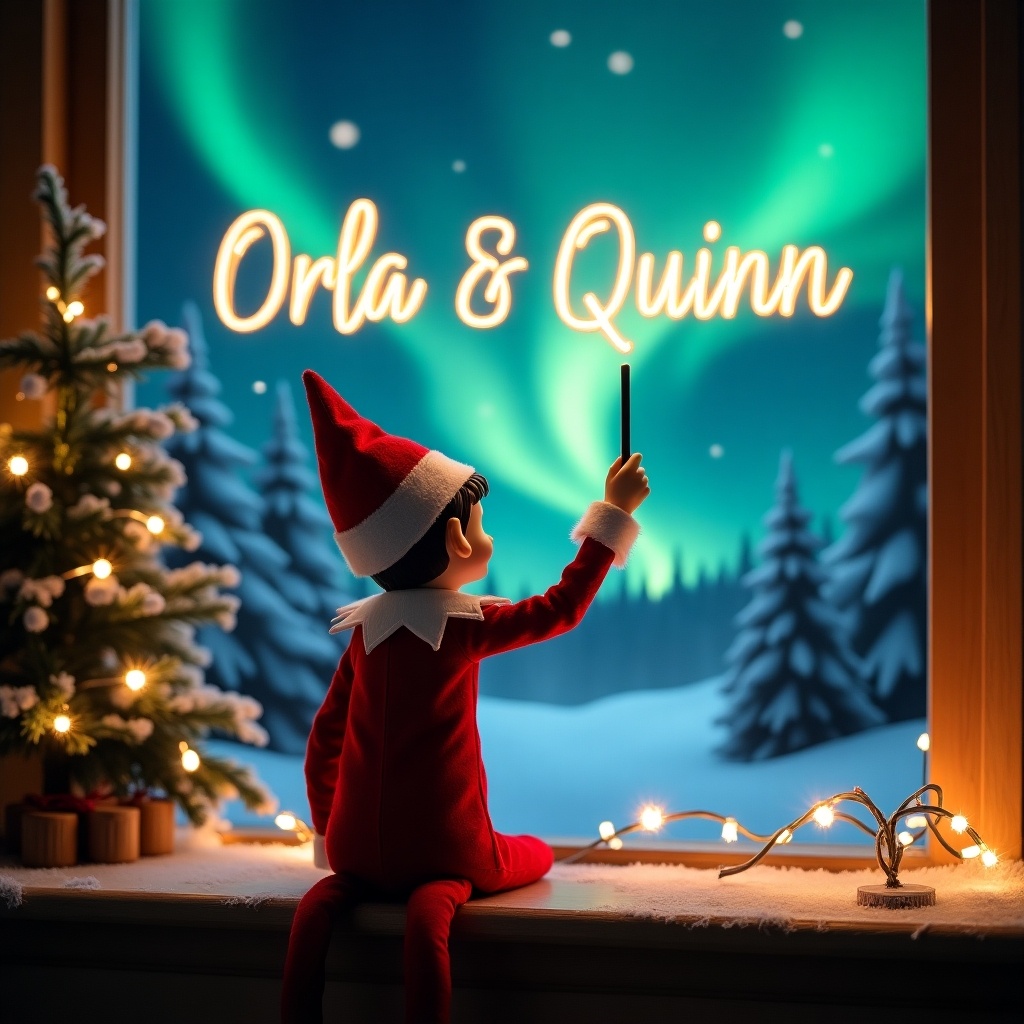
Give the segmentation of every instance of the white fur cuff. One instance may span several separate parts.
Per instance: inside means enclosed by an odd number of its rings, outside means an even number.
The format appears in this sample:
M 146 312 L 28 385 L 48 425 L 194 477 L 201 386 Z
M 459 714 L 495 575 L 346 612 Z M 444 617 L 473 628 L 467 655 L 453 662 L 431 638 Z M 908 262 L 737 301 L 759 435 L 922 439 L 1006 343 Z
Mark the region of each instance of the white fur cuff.
M 628 513 L 614 505 L 603 501 L 598 501 L 591 504 L 582 518 L 570 534 L 573 541 L 580 542 L 588 536 L 614 551 L 614 566 L 621 568 L 625 566 L 629 554 L 640 532 L 639 523 Z

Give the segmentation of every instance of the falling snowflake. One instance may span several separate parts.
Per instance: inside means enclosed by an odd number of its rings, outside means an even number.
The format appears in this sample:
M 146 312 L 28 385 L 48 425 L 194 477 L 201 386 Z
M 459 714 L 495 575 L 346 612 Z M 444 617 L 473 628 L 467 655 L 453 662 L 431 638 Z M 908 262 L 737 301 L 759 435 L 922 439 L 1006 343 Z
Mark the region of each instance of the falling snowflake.
M 559 48 L 564 48 L 570 45 L 572 38 L 570 33 L 567 30 L 559 29 L 552 32 L 549 38 L 552 46 Z
M 256 394 L 264 394 L 267 390 L 267 385 L 265 381 L 261 380 L 255 380 L 252 384 L 252 391 Z
M 339 120 L 330 127 L 329 134 L 330 142 L 338 149 L 350 149 L 356 146 L 360 139 L 360 129 L 354 122 L 347 120 Z
M 454 173 L 461 174 L 466 170 L 466 161 L 459 159 L 452 162 L 452 169 Z
M 803 23 L 792 19 L 785 22 L 782 29 L 784 35 L 789 39 L 794 40 L 799 38 L 803 35 L 804 28 Z
M 608 67 L 611 72 L 618 75 L 625 75 L 631 72 L 634 66 L 634 60 L 631 54 L 625 51 L 616 51 L 611 54 L 608 59 Z

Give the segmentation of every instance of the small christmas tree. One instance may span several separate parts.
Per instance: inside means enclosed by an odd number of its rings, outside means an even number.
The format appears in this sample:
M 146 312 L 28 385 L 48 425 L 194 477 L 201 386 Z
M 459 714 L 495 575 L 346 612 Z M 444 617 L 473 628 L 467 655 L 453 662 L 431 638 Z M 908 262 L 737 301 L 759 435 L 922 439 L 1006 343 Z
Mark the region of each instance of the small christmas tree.
M 924 346 L 912 340 L 910 311 L 904 296 L 901 272 L 895 269 L 890 276 L 885 306 L 880 322 L 879 349 L 868 368 L 876 382 L 861 399 L 861 411 L 877 419 L 873 426 L 834 455 L 841 464 L 861 463 L 866 468 L 856 491 L 839 512 L 845 529 L 840 539 L 822 553 L 822 561 L 829 570 L 827 597 L 848 616 L 854 649 L 863 660 L 874 698 L 893 722 L 926 715 L 927 544 L 927 389 Z
M 796 480 L 789 452 L 782 453 L 776 489 L 777 502 L 763 520 L 769 531 L 759 549 L 764 561 L 741 580 L 753 592 L 753 598 L 735 620 L 740 631 L 725 657 L 730 664 L 721 689 L 728 702 L 728 712 L 718 720 L 728 728 L 728 738 L 718 753 L 732 760 L 758 760 L 790 752 L 884 723 L 885 717 L 868 696 L 856 659 L 847 645 L 839 615 L 822 599 L 821 588 L 825 575 L 814 558 L 820 542 L 807 528 L 811 514 L 799 506 Z
M 208 352 L 198 308 L 189 303 L 184 311 L 192 347 L 193 363 L 169 383 L 170 393 L 190 410 L 200 425 L 193 433 L 169 439 L 167 449 L 184 464 L 188 482 L 175 498 L 189 521 L 203 534 L 198 553 L 203 559 L 236 564 L 241 576 L 235 583 L 238 605 L 238 625 L 231 634 L 203 629 L 198 638 L 215 653 L 209 675 L 223 689 L 247 693 L 261 701 L 271 747 L 281 752 L 303 753 L 312 719 L 324 696 L 342 648 L 327 631 L 330 619 L 313 621 L 291 603 L 281 584 L 289 579 L 289 555 L 264 532 L 265 501 L 239 473 L 258 463 L 258 453 L 235 440 L 223 429 L 231 423 L 232 412 L 219 397 L 221 385 L 208 366 Z
M 208 623 L 230 626 L 238 601 L 217 588 L 237 582 L 235 569 L 196 562 L 171 571 L 158 558 L 163 544 L 193 549 L 200 540 L 172 503 L 173 490 L 184 482 L 181 466 L 159 444 L 175 432 L 191 430 L 195 422 L 183 407 L 119 412 L 116 400 L 124 381 L 150 369 L 184 368 L 189 360 L 186 335 L 153 321 L 140 332 L 111 336 L 106 319 L 86 320 L 81 297 L 85 283 L 103 265 L 100 257 L 82 252 L 105 228 L 81 208 L 69 209 L 63 181 L 52 167 L 40 169 L 36 194 L 52 232 L 52 243 L 39 261 L 46 283 L 42 330 L 0 343 L 0 369 L 21 368 L 23 398 L 42 401 L 52 413 L 38 430 L 16 430 L 0 424 L 0 641 L 0 753 L 41 751 L 50 788 L 111 789 L 122 796 L 141 789 L 163 789 L 199 824 L 218 797 L 239 795 L 250 808 L 265 805 L 269 796 L 247 768 L 203 754 L 201 739 L 213 729 L 259 745 L 265 741 L 257 703 L 203 684 L 209 653 L 195 643 L 195 627 Z

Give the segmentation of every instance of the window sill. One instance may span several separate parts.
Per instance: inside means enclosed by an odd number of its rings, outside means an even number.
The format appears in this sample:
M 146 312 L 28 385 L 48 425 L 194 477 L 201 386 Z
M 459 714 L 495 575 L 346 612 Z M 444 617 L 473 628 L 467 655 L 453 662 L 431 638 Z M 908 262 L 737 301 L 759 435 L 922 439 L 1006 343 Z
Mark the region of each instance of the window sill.
M 733 912 L 716 912 L 711 872 L 699 912 L 642 918 L 611 866 L 569 876 L 565 868 L 532 887 L 471 902 L 459 912 L 452 930 L 453 1022 L 561 1022 L 611 1014 L 627 1020 L 678 1019 L 687 1012 L 713 1013 L 723 1020 L 739 1019 L 756 1010 L 784 1013 L 789 1021 L 860 1020 L 864 1012 L 898 1012 L 902 1022 L 933 1020 L 936 1011 L 966 1011 L 970 1019 L 1019 1020 L 1024 1013 L 1024 996 L 1016 976 L 1024 954 L 1024 929 L 1019 912 L 1008 926 L 961 924 L 947 910 L 956 893 L 938 880 L 940 919 L 929 921 L 927 911 L 871 911 L 865 919 L 807 912 L 779 926 Z M 12 1019 L 55 1019 L 70 1006 L 85 1019 L 121 1019 L 125 1006 L 147 1021 L 276 1021 L 279 977 L 297 896 L 280 897 L 26 888 L 22 906 L 0 911 L 0 982 Z M 337 933 L 328 962 L 327 1008 L 348 1020 L 401 1021 L 401 905 L 366 904 Z M 1019 869 L 1009 865 L 1016 889 L 980 885 L 983 898 L 1019 904 Z M 818 888 L 821 874 L 777 872 L 771 882 L 793 876 L 806 893 Z M 852 878 L 850 904 L 860 880 Z

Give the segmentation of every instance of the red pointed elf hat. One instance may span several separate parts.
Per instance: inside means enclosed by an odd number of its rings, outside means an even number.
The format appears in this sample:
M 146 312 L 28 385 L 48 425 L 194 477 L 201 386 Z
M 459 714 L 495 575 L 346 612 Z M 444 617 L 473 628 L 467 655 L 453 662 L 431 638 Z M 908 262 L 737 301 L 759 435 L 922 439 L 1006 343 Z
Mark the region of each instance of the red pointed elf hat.
M 372 576 L 393 565 L 421 539 L 462 485 L 475 473 L 473 468 L 407 439 L 389 434 L 357 412 L 318 374 L 308 369 L 302 375 L 311 414 L 319 474 L 327 507 L 335 529 L 335 539 L 351 571 L 358 576 Z

